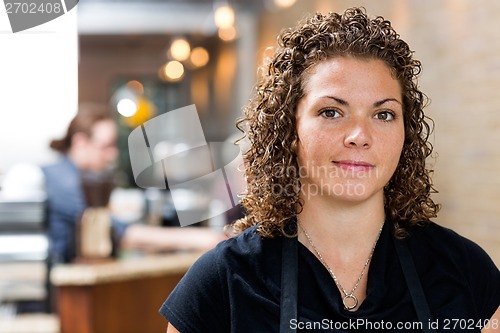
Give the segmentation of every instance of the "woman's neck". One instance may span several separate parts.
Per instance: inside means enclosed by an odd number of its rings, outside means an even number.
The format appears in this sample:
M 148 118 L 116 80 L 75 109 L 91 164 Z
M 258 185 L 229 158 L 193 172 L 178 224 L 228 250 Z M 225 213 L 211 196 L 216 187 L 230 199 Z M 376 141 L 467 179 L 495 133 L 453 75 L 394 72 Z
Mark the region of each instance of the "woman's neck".
M 330 251 L 338 252 L 342 256 L 349 256 L 350 253 L 357 252 L 360 248 L 371 247 L 373 242 L 385 220 L 383 192 L 361 202 L 352 202 L 338 201 L 328 198 L 317 196 L 305 201 L 302 212 L 298 215 L 298 219 L 301 224 L 308 232 L 317 244 L 323 244 L 323 247 L 328 247 Z M 303 237 L 299 234 L 299 240 L 305 244 Z

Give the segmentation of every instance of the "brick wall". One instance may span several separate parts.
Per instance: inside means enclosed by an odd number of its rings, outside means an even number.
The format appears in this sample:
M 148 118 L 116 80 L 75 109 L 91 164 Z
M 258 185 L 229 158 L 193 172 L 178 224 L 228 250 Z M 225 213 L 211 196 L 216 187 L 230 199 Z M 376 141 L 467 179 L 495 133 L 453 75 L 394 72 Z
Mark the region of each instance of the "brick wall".
M 458 0 L 460 1 L 424 1 L 422 8 L 412 2 L 409 10 L 418 12 L 411 25 L 411 36 L 416 53 L 424 64 L 424 72 L 421 79 L 422 88 L 433 101 L 427 110 L 436 123 L 435 148 L 439 155 L 435 165 L 435 183 L 440 192 L 436 197 L 442 204 L 443 208 L 437 222 L 450 227 L 480 244 L 493 258 L 498 265 L 500 261 L 500 96 L 500 40 L 497 34 L 500 29 L 500 2 Z
M 438 157 L 432 161 L 435 171 L 435 184 L 440 193 L 434 198 L 444 206 L 435 222 L 451 228 L 481 245 L 492 257 L 496 263 L 500 264 L 500 41 L 498 35 L 500 28 L 500 1 L 482 0 L 387 0 L 381 1 L 315 0 L 298 0 L 296 5 L 282 13 L 263 16 L 261 24 L 260 50 L 274 43 L 275 35 L 284 27 L 290 26 L 308 13 L 334 11 L 341 11 L 352 6 L 364 6 L 370 14 L 383 16 L 391 21 L 396 29 L 415 51 L 415 55 L 423 64 L 423 73 L 420 80 L 421 89 L 433 100 L 426 113 L 435 120 L 436 127 L 433 141 Z

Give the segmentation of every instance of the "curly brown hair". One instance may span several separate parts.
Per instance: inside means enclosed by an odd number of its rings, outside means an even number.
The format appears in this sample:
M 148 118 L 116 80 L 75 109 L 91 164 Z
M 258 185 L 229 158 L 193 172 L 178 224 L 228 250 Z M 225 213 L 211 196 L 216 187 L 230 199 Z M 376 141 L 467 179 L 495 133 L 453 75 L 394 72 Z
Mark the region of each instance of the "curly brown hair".
M 244 110 L 244 116 L 236 125 L 243 131 L 251 146 L 245 154 L 248 190 L 241 202 L 247 213 L 245 217 L 232 224 L 233 232 L 238 233 L 254 225 L 258 225 L 258 232 L 266 238 L 284 234 L 287 221 L 301 211 L 303 203 L 299 197 L 300 187 L 297 159 L 298 140 L 295 115 L 298 102 L 303 96 L 304 80 L 307 70 L 319 62 L 331 57 L 348 56 L 382 60 L 389 66 L 402 87 L 405 137 L 404 145 L 396 171 L 384 189 L 386 216 L 395 224 L 397 238 L 405 237 L 408 226 L 427 224 L 430 218 L 436 217 L 440 207 L 430 198 L 430 194 L 436 192 L 432 184 L 431 176 L 432 170 L 426 168 L 426 158 L 432 154 L 433 146 L 428 140 L 433 128 L 433 121 L 422 112 L 429 99 L 418 89 L 417 78 L 421 71 L 421 62 L 413 58 L 413 53 L 392 27 L 390 22 L 381 17 L 369 18 L 364 8 L 349 8 L 343 14 L 331 13 L 324 15 L 318 13 L 302 21 L 295 27 L 283 31 L 278 38 L 278 46 L 267 64 L 263 65 L 263 74 L 256 85 L 256 93 Z M 276 188 L 294 189 L 278 196 L 272 191 Z

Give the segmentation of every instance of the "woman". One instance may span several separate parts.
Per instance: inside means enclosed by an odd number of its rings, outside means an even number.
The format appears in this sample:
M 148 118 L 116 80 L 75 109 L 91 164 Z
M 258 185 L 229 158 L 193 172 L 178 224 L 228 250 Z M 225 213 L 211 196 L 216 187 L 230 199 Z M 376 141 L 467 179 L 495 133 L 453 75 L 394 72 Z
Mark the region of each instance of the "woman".
M 160 310 L 170 323 L 167 332 L 288 332 L 299 330 L 332 331 L 458 331 L 456 322 L 476 332 L 498 329 L 500 290 L 500 273 L 486 253 L 474 243 L 429 221 L 437 215 L 439 207 L 429 196 L 434 191 L 425 160 L 433 151 L 428 139 L 431 127 L 423 112 L 426 97 L 417 87 L 417 77 L 422 67 L 408 46 L 382 17 L 370 19 L 363 9 L 352 8 L 342 14 L 316 15 L 281 33 L 278 47 L 257 87 L 257 94 L 245 110 L 244 124 L 251 147 L 246 154 L 246 173 L 249 189 L 242 202 L 249 215 L 233 224 L 238 235 L 222 243 L 196 263 L 169 297 Z

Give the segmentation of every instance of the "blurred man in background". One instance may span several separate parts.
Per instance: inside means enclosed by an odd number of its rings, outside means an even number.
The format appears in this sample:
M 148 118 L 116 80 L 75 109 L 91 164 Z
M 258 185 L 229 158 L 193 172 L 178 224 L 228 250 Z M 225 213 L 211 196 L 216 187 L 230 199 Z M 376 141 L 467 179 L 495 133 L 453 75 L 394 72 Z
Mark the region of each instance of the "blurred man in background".
M 118 155 L 118 150 L 116 146 L 117 132 L 117 126 L 106 108 L 95 105 L 81 106 L 77 114 L 70 123 L 65 136 L 61 139 L 52 141 L 50 147 L 62 154 L 61 159 L 54 164 L 43 167 L 44 179 L 49 211 L 48 224 L 51 243 L 50 254 L 52 263 L 67 262 L 74 260 L 77 254 L 76 245 L 77 226 L 82 214 L 89 205 L 89 198 L 101 195 L 105 197 L 105 202 L 109 197 L 106 188 L 102 187 L 99 193 L 86 193 L 83 185 L 86 179 L 96 180 L 108 171 Z M 113 242 L 119 248 L 137 248 L 155 251 L 194 249 L 206 250 L 213 247 L 221 240 L 225 238 L 223 234 L 205 228 L 195 227 L 172 227 L 166 228 L 142 224 L 127 224 L 112 218 L 111 225 Z

